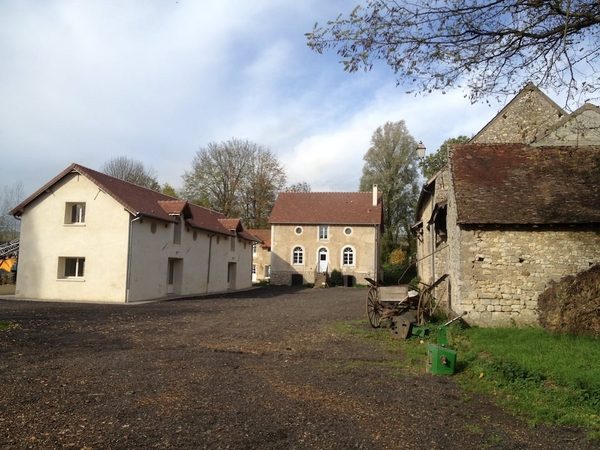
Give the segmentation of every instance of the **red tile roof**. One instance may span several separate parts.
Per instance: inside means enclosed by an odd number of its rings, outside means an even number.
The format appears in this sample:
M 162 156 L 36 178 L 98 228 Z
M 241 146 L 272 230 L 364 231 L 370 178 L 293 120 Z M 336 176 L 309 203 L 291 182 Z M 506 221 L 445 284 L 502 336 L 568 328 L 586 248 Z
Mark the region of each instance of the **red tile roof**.
M 220 220 L 234 220 L 239 222 L 239 219 L 226 219 L 224 214 L 137 185 L 104 174 L 77 164 L 72 164 L 13 209 L 10 213 L 16 216 L 20 216 L 29 204 L 66 176 L 72 173 L 77 173 L 86 177 L 106 193 L 112 197 L 134 216 L 144 216 L 170 222 L 174 222 L 173 214 L 178 215 L 183 212 L 187 224 L 192 227 L 227 235 L 231 235 L 231 230 L 221 224 Z M 244 233 L 237 233 L 245 239 L 254 240 L 254 238 Z
M 383 212 L 381 198 L 379 198 L 377 206 L 372 206 L 372 192 L 283 192 L 278 195 L 270 217 L 270 223 L 277 224 L 317 224 L 370 225 L 381 225 Z
M 247 231 L 251 234 L 256 237 L 258 241 L 260 241 L 263 247 L 266 248 L 270 248 L 271 246 L 271 230 L 269 229 L 248 229 Z
M 458 213 L 458 222 L 465 224 L 600 224 L 600 146 L 568 147 L 534 147 L 522 144 L 466 144 L 454 147 L 450 160 L 450 165 Z

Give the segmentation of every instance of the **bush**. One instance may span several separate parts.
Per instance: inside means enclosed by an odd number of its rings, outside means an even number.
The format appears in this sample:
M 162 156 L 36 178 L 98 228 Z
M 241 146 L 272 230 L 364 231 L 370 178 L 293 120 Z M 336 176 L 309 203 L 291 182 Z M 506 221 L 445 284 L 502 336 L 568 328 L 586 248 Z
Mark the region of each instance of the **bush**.
M 410 267 L 406 264 L 399 265 L 383 264 L 383 285 L 408 284 L 417 274 L 415 266 L 411 264 Z
M 335 269 L 334 270 L 333 269 L 329 278 L 329 284 L 332 286 L 341 286 L 345 283 L 343 283 L 343 278 L 342 274 L 339 270 Z

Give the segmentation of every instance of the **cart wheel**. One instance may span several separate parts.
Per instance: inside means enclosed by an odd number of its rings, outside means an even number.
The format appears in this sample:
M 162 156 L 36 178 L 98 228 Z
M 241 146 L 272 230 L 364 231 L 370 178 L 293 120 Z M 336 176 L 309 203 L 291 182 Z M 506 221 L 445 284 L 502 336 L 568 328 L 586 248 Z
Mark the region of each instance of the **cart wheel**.
M 371 287 L 368 292 L 366 306 L 368 319 L 370 324 L 373 328 L 379 328 L 381 323 L 382 307 L 379 301 L 378 296 L 378 292 L 376 287 Z
M 419 297 L 419 301 L 417 311 L 417 321 L 419 325 L 423 325 L 429 319 L 433 313 L 435 308 L 434 299 L 430 289 L 426 289 L 422 291 Z

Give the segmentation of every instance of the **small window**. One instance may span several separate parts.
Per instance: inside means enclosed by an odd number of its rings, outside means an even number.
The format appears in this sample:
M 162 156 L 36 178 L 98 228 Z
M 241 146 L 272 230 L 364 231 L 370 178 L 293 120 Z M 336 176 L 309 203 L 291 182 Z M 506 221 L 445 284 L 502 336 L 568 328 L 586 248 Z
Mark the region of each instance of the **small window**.
M 270 274 L 271 270 L 269 269 L 271 269 L 270 265 L 266 265 L 265 268 L 265 276 L 266 278 L 270 278 Z
M 303 249 L 300 247 L 295 247 L 293 250 L 293 264 L 303 264 Z
M 86 203 L 66 203 L 65 214 L 65 224 L 81 224 L 85 223 L 85 209 Z
M 253 254 L 256 254 L 257 252 L 257 245 L 258 244 L 254 243 L 252 249 Z
M 157 230 L 157 224 L 154 222 L 152 222 L 150 226 L 150 230 L 152 234 L 155 234 Z
M 353 266 L 354 264 L 354 251 L 351 247 L 347 247 L 343 249 L 343 265 L 346 266 Z
M 230 251 L 235 251 L 236 243 L 236 239 L 233 235 L 231 238 L 230 236 Z
M 295 229 L 295 234 L 297 235 L 301 235 L 303 232 L 303 228 L 301 226 L 297 226 Z
M 256 274 L 256 265 L 252 265 L 252 274 Z
M 58 278 L 80 278 L 84 277 L 85 271 L 85 258 L 81 257 L 59 257 L 59 263 Z
M 319 228 L 319 240 L 327 240 L 328 238 L 328 226 L 326 225 L 320 225 Z
M 348 227 L 347 226 L 344 230 L 344 234 L 348 236 L 352 234 L 352 228 Z
M 175 217 L 176 221 L 174 224 L 174 226 L 173 243 L 176 244 L 180 244 L 181 242 L 182 228 L 181 220 L 179 217 Z

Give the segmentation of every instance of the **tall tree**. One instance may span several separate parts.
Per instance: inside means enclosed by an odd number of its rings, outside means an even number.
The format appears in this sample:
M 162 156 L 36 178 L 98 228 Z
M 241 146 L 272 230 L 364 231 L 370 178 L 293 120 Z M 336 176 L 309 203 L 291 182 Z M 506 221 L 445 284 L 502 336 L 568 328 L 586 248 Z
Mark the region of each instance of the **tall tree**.
M 12 240 L 18 237 L 20 225 L 20 222 L 8 213 L 21 202 L 24 196 L 23 184 L 20 181 L 11 186 L 7 185 L 2 187 L 0 191 L 0 243 Z
M 364 0 L 362 5 L 358 6 L 347 16 L 341 15 L 324 26 L 316 24 L 312 32 L 307 33 L 308 45 L 319 53 L 329 48 L 336 49 L 346 71 L 370 70 L 376 60 L 382 60 L 390 66 L 396 75 L 399 84 L 412 87 L 418 91 L 428 92 L 466 85 L 469 89 L 471 101 L 475 101 L 492 94 L 512 94 L 527 81 L 534 81 L 538 86 L 567 92 L 569 102 L 579 93 L 589 95 L 600 90 L 599 66 L 600 54 L 600 2 L 596 0 L 500 0 L 484 2 L 480 0 L 434 0 L 426 2 L 386 0 Z
M 414 244 L 410 230 L 410 226 L 414 217 L 414 210 L 419 192 L 416 149 L 417 144 L 406 128 L 404 121 L 388 122 L 376 129 L 371 139 L 371 145 L 364 157 L 365 162 L 359 188 L 363 192 L 372 190 L 373 183 L 378 185 L 378 190 L 382 193 L 384 204 L 384 224 L 385 230 L 382 239 L 382 260 L 387 260 L 391 251 L 403 245 L 412 252 Z
M 246 225 L 250 227 L 264 226 L 272 208 L 276 195 L 285 185 L 286 177 L 281 165 L 274 155 L 266 148 L 249 141 L 234 138 L 228 141 L 219 143 L 209 143 L 207 147 L 200 149 L 193 158 L 191 170 L 183 175 L 183 195 L 192 201 L 212 208 L 232 217 L 241 217 Z
M 102 166 L 101 171 L 106 174 L 134 184 L 158 191 L 160 187 L 156 177 L 156 172 L 151 168 L 146 168 L 142 162 L 123 156 L 119 156 L 111 159 Z
M 311 187 L 309 183 L 305 181 L 301 182 L 295 183 L 285 188 L 286 193 L 287 192 L 311 192 Z
M 447 164 L 448 158 L 448 154 L 452 146 L 458 144 L 466 143 L 471 139 L 466 136 L 462 135 L 455 138 L 450 138 L 444 141 L 435 153 L 428 155 L 419 163 L 422 170 L 423 176 L 427 179 L 433 176 Z

